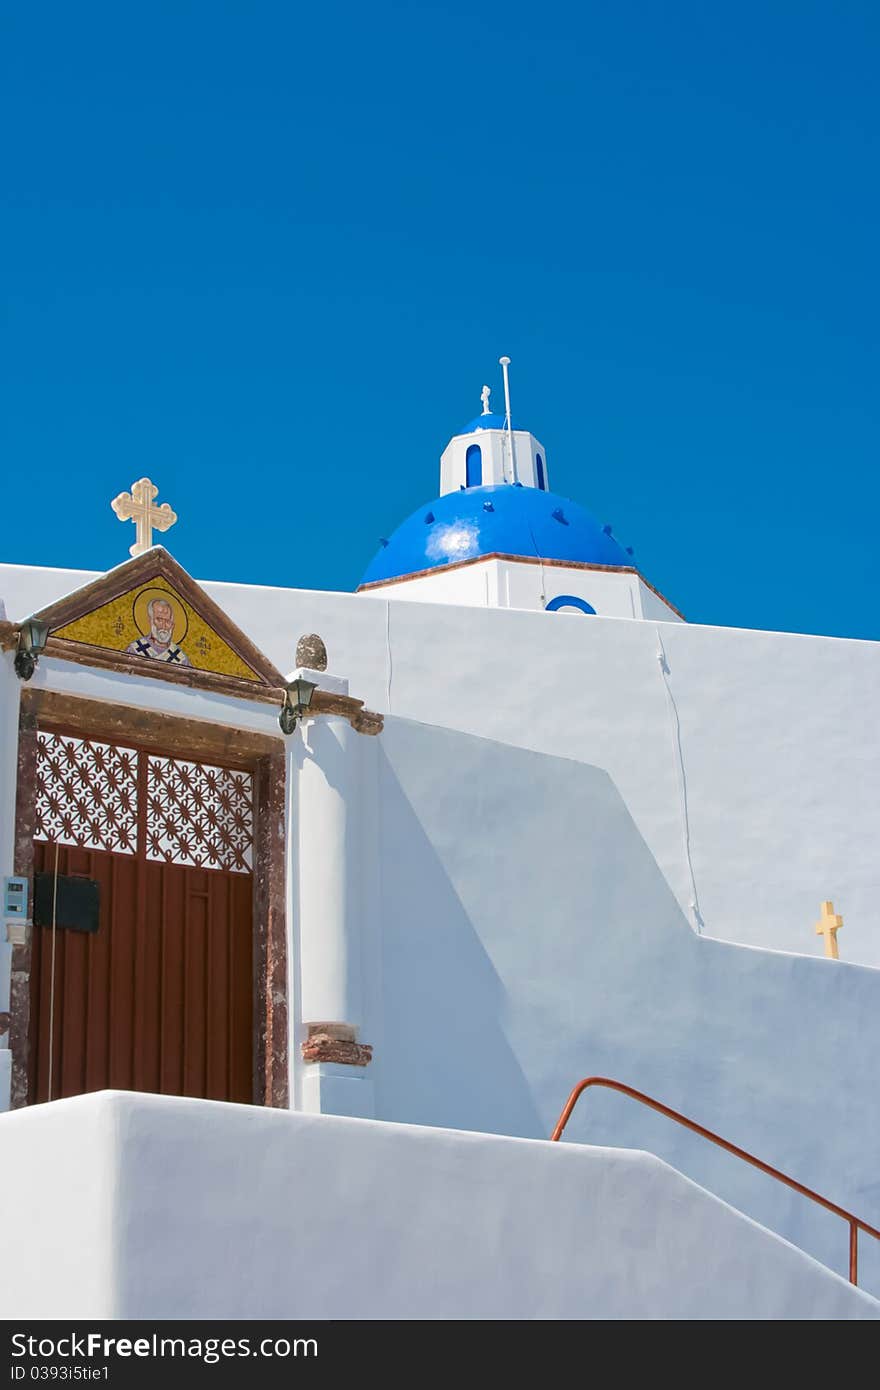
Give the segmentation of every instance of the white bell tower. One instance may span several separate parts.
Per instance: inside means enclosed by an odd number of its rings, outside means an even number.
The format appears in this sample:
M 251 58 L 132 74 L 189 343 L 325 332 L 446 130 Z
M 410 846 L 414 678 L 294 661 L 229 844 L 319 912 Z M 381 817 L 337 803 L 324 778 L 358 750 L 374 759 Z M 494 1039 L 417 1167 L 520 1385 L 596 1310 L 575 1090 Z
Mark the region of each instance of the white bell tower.
M 466 430 L 452 438 L 441 456 L 440 465 L 440 495 L 471 487 L 515 484 L 550 491 L 549 476 L 544 447 L 530 432 L 513 428 L 509 407 L 508 358 L 502 357 L 499 362 L 503 366 L 506 410 L 504 415 L 493 413 L 489 401 L 491 390 L 484 385 L 481 393 L 482 413 L 467 426 Z

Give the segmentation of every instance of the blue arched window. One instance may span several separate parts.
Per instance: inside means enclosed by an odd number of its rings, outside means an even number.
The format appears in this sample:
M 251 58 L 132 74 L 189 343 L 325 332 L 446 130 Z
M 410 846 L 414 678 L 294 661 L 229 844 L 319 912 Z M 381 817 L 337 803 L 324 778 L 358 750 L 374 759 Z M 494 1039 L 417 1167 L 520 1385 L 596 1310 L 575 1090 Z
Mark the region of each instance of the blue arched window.
M 553 612 L 566 609 L 574 609 L 589 615 L 596 615 L 596 610 L 584 600 L 578 597 L 565 595 L 560 595 L 550 600 L 546 605 L 546 611 Z
M 468 488 L 482 485 L 482 464 L 481 447 L 477 445 L 472 445 L 467 448 L 466 459 L 466 484 Z
M 542 490 L 546 490 L 544 467 L 542 456 L 536 453 L 536 467 L 538 488 Z

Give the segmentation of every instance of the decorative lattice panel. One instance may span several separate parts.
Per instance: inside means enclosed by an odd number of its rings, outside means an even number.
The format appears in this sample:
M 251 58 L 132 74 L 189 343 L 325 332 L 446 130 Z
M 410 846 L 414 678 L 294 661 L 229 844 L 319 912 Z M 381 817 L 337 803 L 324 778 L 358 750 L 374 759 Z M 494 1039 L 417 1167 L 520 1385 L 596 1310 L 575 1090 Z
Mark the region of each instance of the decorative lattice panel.
M 149 859 L 184 865 L 248 872 L 252 869 L 253 830 L 253 783 L 251 774 L 167 757 L 149 756 L 147 763 L 147 855 Z
M 113 746 L 102 742 L 40 731 L 38 737 L 36 776 L 36 840 L 134 855 L 137 847 L 137 785 L 138 755 L 135 750 Z

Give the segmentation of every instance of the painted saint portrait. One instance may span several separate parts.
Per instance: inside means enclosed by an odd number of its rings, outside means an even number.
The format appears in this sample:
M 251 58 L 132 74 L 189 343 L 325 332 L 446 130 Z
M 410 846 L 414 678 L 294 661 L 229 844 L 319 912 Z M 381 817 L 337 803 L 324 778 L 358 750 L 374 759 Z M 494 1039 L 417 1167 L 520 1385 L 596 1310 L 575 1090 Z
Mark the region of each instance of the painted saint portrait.
M 255 671 L 202 615 L 197 607 L 170 584 L 165 576 L 157 575 L 115 596 L 88 612 L 53 630 L 53 636 L 145 660 L 169 669 L 206 672 L 253 682 L 259 679 Z M 192 583 L 183 575 L 186 584 Z
M 133 606 L 134 621 L 140 635 L 125 648 L 127 652 L 181 667 L 189 667 L 192 663 L 180 644 L 188 626 L 186 613 L 174 594 L 160 589 L 147 589 L 139 592 Z

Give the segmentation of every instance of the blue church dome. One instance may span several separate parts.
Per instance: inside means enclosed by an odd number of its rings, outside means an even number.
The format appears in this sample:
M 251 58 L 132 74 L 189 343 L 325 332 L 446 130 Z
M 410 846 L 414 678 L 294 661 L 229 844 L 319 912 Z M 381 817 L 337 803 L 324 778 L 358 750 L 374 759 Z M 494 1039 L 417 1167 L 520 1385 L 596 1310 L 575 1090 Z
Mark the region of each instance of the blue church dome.
M 362 578 L 361 587 L 496 553 L 522 557 L 619 567 L 632 566 L 632 558 L 587 511 L 575 502 L 533 487 L 506 484 L 470 488 L 448 493 L 419 508 L 392 533 L 379 549 Z

